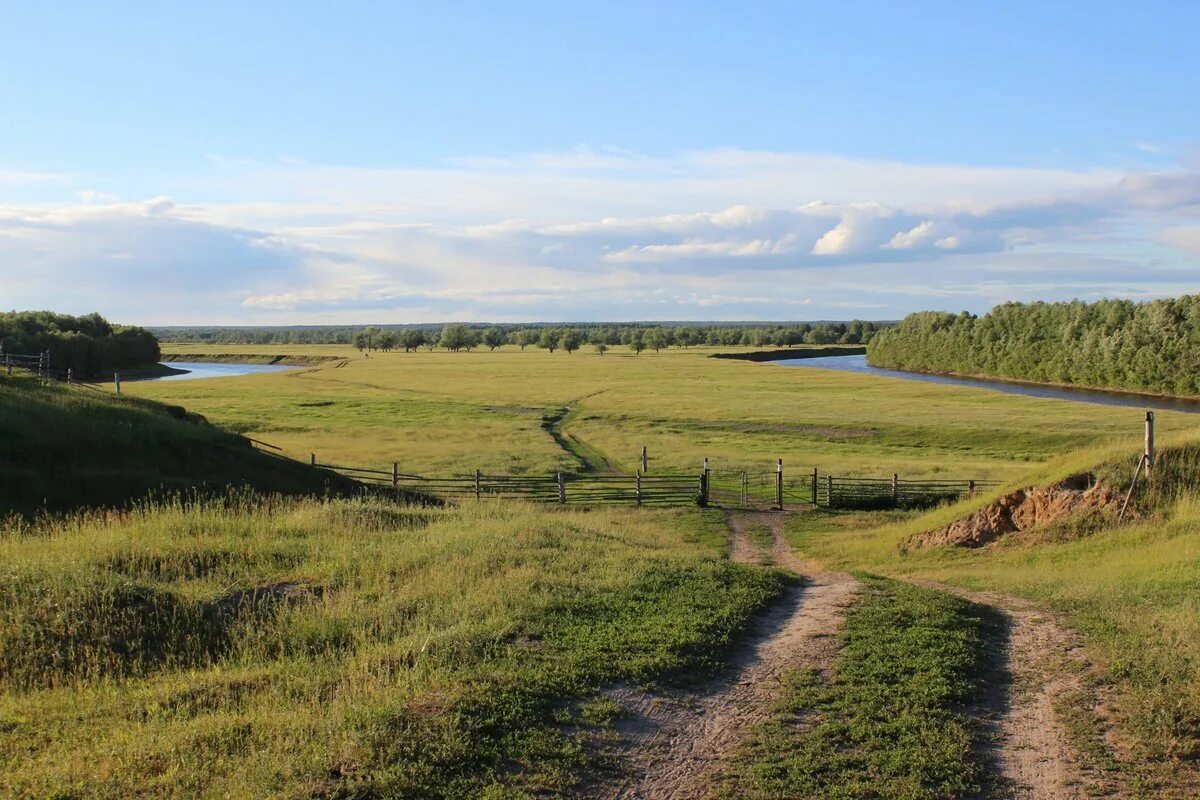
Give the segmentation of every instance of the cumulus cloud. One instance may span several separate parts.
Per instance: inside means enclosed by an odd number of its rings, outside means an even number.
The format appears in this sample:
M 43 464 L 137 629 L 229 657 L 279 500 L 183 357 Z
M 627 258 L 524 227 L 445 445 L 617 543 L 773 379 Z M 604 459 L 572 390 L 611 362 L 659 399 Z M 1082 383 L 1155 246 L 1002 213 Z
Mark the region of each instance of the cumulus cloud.
M 1048 297 L 1175 290 L 1196 277 L 1194 259 L 1200 250 L 1200 174 L 1189 171 L 1131 173 L 898 164 L 821 156 L 724 150 L 651 158 L 619 150 L 582 148 L 568 153 L 457 161 L 441 169 L 355 169 L 305 164 L 295 159 L 271 164 L 216 158 L 211 173 L 179 180 L 183 196 L 198 190 L 238 199 L 203 205 L 164 197 L 129 203 L 88 188 L 71 187 L 74 200 L 0 207 L 0 305 L 101 309 L 137 322 L 256 322 L 417 319 L 768 317 L 854 315 L 897 316 L 912 308 L 958 302 L 976 308 L 1038 288 Z

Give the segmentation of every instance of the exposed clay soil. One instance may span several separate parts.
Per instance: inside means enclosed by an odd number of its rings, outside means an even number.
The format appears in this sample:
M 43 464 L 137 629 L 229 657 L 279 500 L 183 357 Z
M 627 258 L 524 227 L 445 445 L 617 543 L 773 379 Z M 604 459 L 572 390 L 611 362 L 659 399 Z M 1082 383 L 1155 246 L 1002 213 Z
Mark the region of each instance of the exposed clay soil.
M 606 693 L 627 711 L 616 727 L 619 740 L 613 756 L 624 768 L 622 777 L 588 793 L 593 797 L 654 800 L 691 799 L 702 796 L 725 759 L 730 757 L 753 726 L 768 718 L 773 703 L 781 696 L 783 675 L 801 667 L 827 672 L 838 654 L 835 635 L 858 585 L 847 573 L 811 571 L 797 559 L 783 537 L 783 513 L 730 513 L 731 559 L 746 563 L 761 563 L 763 554 L 746 533 L 749 527 L 766 525 L 772 532 L 771 557 L 775 564 L 804 575 L 804 585 L 790 588 L 785 597 L 758 623 L 749 643 L 735 660 L 730 675 L 693 689 L 652 693 L 622 686 Z
M 914 535 L 904 545 L 906 549 L 947 546 L 975 548 L 986 545 L 1009 533 L 1044 527 L 1083 511 L 1116 512 L 1122 502 L 1119 492 L 1097 481 L 1089 474 L 1081 474 L 1049 486 L 1024 488 L 1004 496 L 966 517 L 939 529 Z

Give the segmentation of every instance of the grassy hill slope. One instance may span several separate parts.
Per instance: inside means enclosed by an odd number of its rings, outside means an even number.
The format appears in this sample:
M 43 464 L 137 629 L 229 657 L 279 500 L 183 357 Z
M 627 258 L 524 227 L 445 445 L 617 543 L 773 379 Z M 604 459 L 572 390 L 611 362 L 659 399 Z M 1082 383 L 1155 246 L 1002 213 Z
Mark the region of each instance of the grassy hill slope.
M 970 514 L 1018 485 L 1014 484 L 980 498 L 922 514 L 887 512 L 847 512 L 794 517 L 790 538 L 799 549 L 829 565 L 868 570 L 908 580 L 928 580 L 1035 600 L 1061 613 L 1070 626 L 1083 633 L 1097 662 L 1095 674 L 1085 676 L 1085 683 L 1115 688 L 1104 719 L 1074 718 L 1078 741 L 1104 767 L 1125 775 L 1128 782 L 1145 793 L 1173 797 L 1162 784 L 1200 786 L 1196 760 L 1200 755 L 1200 544 L 1200 446 L 1185 434 L 1161 450 L 1152 484 L 1141 484 L 1133 496 L 1139 514 L 1122 522 L 1087 515 L 1072 517 L 1039 529 L 1010 534 L 983 548 L 907 548 L 911 537 Z M 1132 440 L 1119 447 L 1081 451 L 1056 460 L 1019 485 L 1045 485 L 1087 469 L 1118 486 L 1128 487 L 1137 457 Z
M 83 386 L 45 385 L 26 377 L 0 377 L 0 515 L 93 506 L 124 505 L 157 490 L 174 491 L 207 487 L 246 486 L 265 491 L 289 493 L 323 492 L 328 479 L 334 489 L 350 489 L 349 482 L 296 462 L 258 452 L 242 438 L 219 429 L 179 407 L 131 397 L 117 397 Z

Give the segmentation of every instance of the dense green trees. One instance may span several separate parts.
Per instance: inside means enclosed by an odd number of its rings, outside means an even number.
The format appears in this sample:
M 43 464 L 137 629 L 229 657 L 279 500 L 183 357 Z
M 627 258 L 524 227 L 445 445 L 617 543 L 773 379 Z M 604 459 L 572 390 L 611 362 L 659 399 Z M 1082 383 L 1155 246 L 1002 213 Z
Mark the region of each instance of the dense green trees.
M 440 346 L 453 352 L 461 350 L 470 350 L 478 344 L 478 338 L 474 330 L 463 324 L 450 324 L 443 328 L 439 342 Z
M 45 311 L 0 313 L 0 348 L 7 353 L 33 355 L 49 350 L 52 370 L 63 374 L 69 367 L 78 378 L 94 378 L 107 375 L 114 370 L 157 363 L 160 357 L 159 342 L 150 332 L 140 327 L 114 326 L 97 313 L 77 317 Z
M 1102 300 L 1095 303 L 1005 303 L 980 318 L 967 313 L 920 312 L 906 317 L 900 324 L 876 336 L 869 345 L 868 361 L 877 366 L 909 370 L 991 376 L 1005 378 L 1181 394 L 1200 394 L 1200 295 L 1138 303 L 1125 300 Z

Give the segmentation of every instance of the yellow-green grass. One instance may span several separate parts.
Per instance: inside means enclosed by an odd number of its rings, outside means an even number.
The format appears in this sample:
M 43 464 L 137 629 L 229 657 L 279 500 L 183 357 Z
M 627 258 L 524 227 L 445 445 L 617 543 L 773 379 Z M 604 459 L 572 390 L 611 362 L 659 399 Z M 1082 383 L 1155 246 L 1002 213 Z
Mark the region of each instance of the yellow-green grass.
M 712 672 L 756 612 L 782 590 L 782 574 L 724 561 L 724 522 L 717 512 L 650 510 L 573 511 L 497 502 L 451 508 L 407 508 L 370 501 L 287 500 L 246 496 L 214 502 L 144 506 L 125 514 L 88 514 L 7 528 L 0 538 L 0 797 L 152 797 L 526 797 L 566 792 L 588 762 L 590 727 L 607 716 L 589 697 L 616 680 L 639 683 Z
M 823 370 L 707 358 L 715 350 L 704 348 L 641 353 L 616 348 L 601 356 L 587 348 L 572 354 L 506 346 L 496 351 L 377 353 L 368 358 L 345 346 L 286 346 L 172 345 L 167 352 L 338 355 L 350 359 L 345 365 L 326 364 L 278 374 L 208 380 L 130 384 L 130 392 L 182 404 L 219 422 L 280 445 L 299 458 L 315 451 L 321 461 L 381 466 L 397 461 L 403 470 L 425 474 L 485 472 L 545 473 L 579 468 L 579 460 L 559 447 L 543 427 L 544 417 L 572 408 L 563 428 L 620 469 L 634 471 L 641 444 L 649 448 L 652 471 L 696 471 L 706 456 L 714 467 L 771 469 L 776 458 L 784 458 L 786 469 L 840 474 L 1012 479 L 1054 455 L 1139 430 L 1140 413 L 1136 410 L 1018 396 L 982 390 Z M 1164 412 L 1158 416 L 1162 430 L 1180 430 L 1196 424 L 1190 415 Z
M 1139 492 L 1145 506 L 1141 518 L 1119 526 L 1112 522 L 1073 529 L 1069 523 L 1035 535 L 1012 535 L 991 546 L 976 550 L 952 548 L 909 549 L 902 546 L 913 533 L 934 529 L 986 503 L 987 497 L 920 515 L 889 513 L 802 514 L 791 519 L 790 539 L 804 554 L 832 566 L 871 570 L 898 578 L 931 580 L 972 589 L 996 591 L 1039 601 L 1063 613 L 1068 623 L 1085 634 L 1089 650 L 1100 666 L 1099 680 L 1117 688 L 1111 703 L 1122 745 L 1114 748 L 1102 741 L 1080 742 L 1102 754 L 1101 760 L 1129 771 L 1131 780 L 1165 781 L 1197 788 L 1195 769 L 1163 768 L 1181 759 L 1186 763 L 1200 754 L 1200 489 L 1193 480 L 1197 461 L 1195 440 L 1181 437 L 1162 455 L 1159 480 L 1170 474 L 1189 477 L 1159 494 Z M 1029 483 L 1047 483 L 1108 460 L 1104 470 L 1115 483 L 1129 483 L 1137 451 L 1128 444 L 1078 453 L 1045 466 Z

